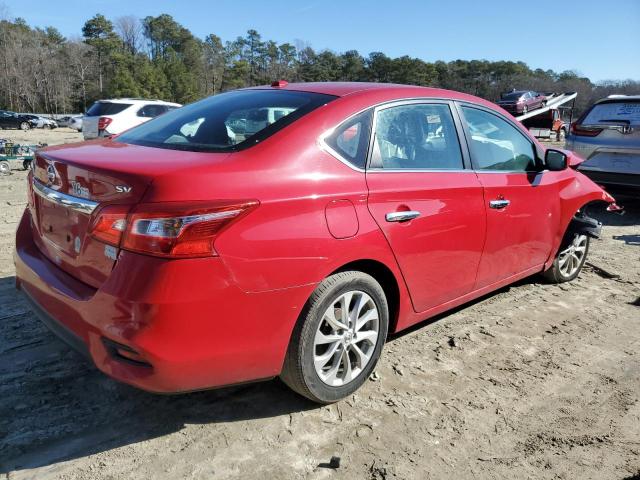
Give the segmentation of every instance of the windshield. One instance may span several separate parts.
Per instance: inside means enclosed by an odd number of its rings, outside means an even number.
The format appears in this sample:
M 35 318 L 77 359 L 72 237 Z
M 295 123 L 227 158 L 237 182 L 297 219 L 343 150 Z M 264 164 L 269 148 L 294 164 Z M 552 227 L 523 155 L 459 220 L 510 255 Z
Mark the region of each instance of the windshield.
M 523 94 L 522 92 L 514 92 L 516 93 L 503 94 L 501 99 L 503 100 L 510 101 L 515 101 L 519 99 Z
M 93 104 L 86 112 L 86 116 L 90 117 L 91 116 L 114 115 L 121 112 L 133 104 L 127 103 L 116 103 L 112 102 L 98 101 Z
M 595 105 L 581 123 L 587 125 L 613 123 L 611 124 L 619 123 L 631 125 L 640 125 L 640 102 L 622 102 L 609 102 Z
M 249 147 L 263 140 L 304 115 L 336 98 L 335 96 L 307 92 L 291 91 L 265 90 L 239 90 L 210 97 L 170 112 L 126 132 L 117 138 L 118 142 L 169 149 L 193 151 L 234 151 Z

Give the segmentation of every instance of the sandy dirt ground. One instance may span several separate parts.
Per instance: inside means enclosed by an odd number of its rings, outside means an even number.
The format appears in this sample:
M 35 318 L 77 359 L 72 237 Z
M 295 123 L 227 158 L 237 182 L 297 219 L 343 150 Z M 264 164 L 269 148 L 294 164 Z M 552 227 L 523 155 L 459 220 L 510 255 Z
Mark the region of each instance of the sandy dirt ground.
M 40 324 L 14 290 L 13 235 L 25 202 L 25 172 L 15 170 L 11 176 L 0 178 L 0 479 L 234 478 L 295 479 L 492 479 L 496 478 L 559 479 L 640 479 L 640 202 L 623 199 L 628 211 L 623 217 L 593 211 L 605 224 L 602 240 L 593 242 L 587 266 L 577 281 L 555 287 L 533 277 L 418 326 L 389 340 L 376 372 L 359 392 L 336 405 L 319 407 L 295 395 L 277 381 L 178 396 L 154 396 L 114 382 L 88 364 Z M 79 140 L 78 134 L 62 129 L 51 132 L 0 132 L 16 141 L 44 141 L 50 144 Z M 339 469 L 327 468 L 332 455 L 342 458 Z

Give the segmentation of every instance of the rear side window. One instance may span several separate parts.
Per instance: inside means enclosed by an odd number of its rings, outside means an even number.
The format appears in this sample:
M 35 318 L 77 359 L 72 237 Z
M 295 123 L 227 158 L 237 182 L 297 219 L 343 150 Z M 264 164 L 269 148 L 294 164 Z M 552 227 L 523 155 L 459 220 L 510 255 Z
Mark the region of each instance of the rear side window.
M 471 138 L 469 144 L 475 168 L 479 170 L 525 171 L 535 171 L 536 167 L 533 143 L 522 133 L 518 129 L 496 115 L 474 108 L 463 106 L 462 108 Z
M 394 169 L 447 170 L 464 168 L 460 145 L 449 106 L 441 104 L 412 104 L 392 107 L 381 110 L 377 115 L 371 163 L 372 168 Z
M 607 124 L 615 124 L 640 125 L 640 102 L 608 102 L 595 105 L 588 113 L 582 121 L 582 125 Z
M 116 141 L 125 143 L 169 149 L 192 151 L 214 151 L 219 152 L 240 150 L 251 146 L 267 138 L 304 115 L 335 99 L 335 96 L 298 91 L 253 89 L 235 91 L 213 96 L 169 112 L 130 130 L 119 136 Z
M 140 117 L 150 118 L 154 118 L 166 112 L 167 111 L 167 107 L 163 105 L 153 104 L 148 104 L 139 109 L 136 115 Z
M 93 104 L 87 111 L 86 116 L 93 116 L 114 115 L 119 113 L 123 111 L 127 108 L 133 104 L 127 103 L 119 103 L 99 101 Z
M 335 129 L 335 131 L 324 140 L 333 150 L 350 163 L 359 168 L 364 169 L 366 163 L 367 149 L 369 141 L 372 115 L 370 109 L 353 117 Z

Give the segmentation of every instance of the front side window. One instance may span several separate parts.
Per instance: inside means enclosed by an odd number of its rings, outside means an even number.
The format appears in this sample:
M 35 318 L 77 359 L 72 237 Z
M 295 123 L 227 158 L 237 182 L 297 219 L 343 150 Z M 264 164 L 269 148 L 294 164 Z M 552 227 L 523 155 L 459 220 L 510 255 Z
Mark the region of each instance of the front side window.
M 444 104 L 412 104 L 392 107 L 381 110 L 377 115 L 371 165 L 373 168 L 394 169 L 437 169 L 463 169 L 463 161 L 457 133 L 449 106 Z
M 335 96 L 297 91 L 252 89 L 235 91 L 213 96 L 175 110 L 170 111 L 124 133 L 117 138 L 118 142 L 168 149 L 192 151 L 212 151 L 217 152 L 234 151 L 249 147 L 263 140 L 304 115 L 336 98 Z
M 474 167 L 479 170 L 526 171 L 536 171 L 536 165 L 533 145 L 529 139 L 515 127 L 498 116 L 479 109 L 463 106 L 462 108 L 471 138 L 469 143 Z
M 371 112 L 368 110 L 353 117 L 335 129 L 335 130 L 325 141 L 333 150 L 350 163 L 361 169 L 365 168 L 367 151 L 370 135 Z

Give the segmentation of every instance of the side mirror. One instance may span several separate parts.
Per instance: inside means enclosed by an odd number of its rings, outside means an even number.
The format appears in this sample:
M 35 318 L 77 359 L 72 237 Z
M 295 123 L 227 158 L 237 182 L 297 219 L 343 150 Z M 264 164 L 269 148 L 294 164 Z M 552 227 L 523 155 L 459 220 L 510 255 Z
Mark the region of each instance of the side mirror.
M 548 170 L 553 171 L 560 171 L 565 170 L 568 166 L 568 156 L 559 150 L 547 149 L 545 155 L 545 164 Z

